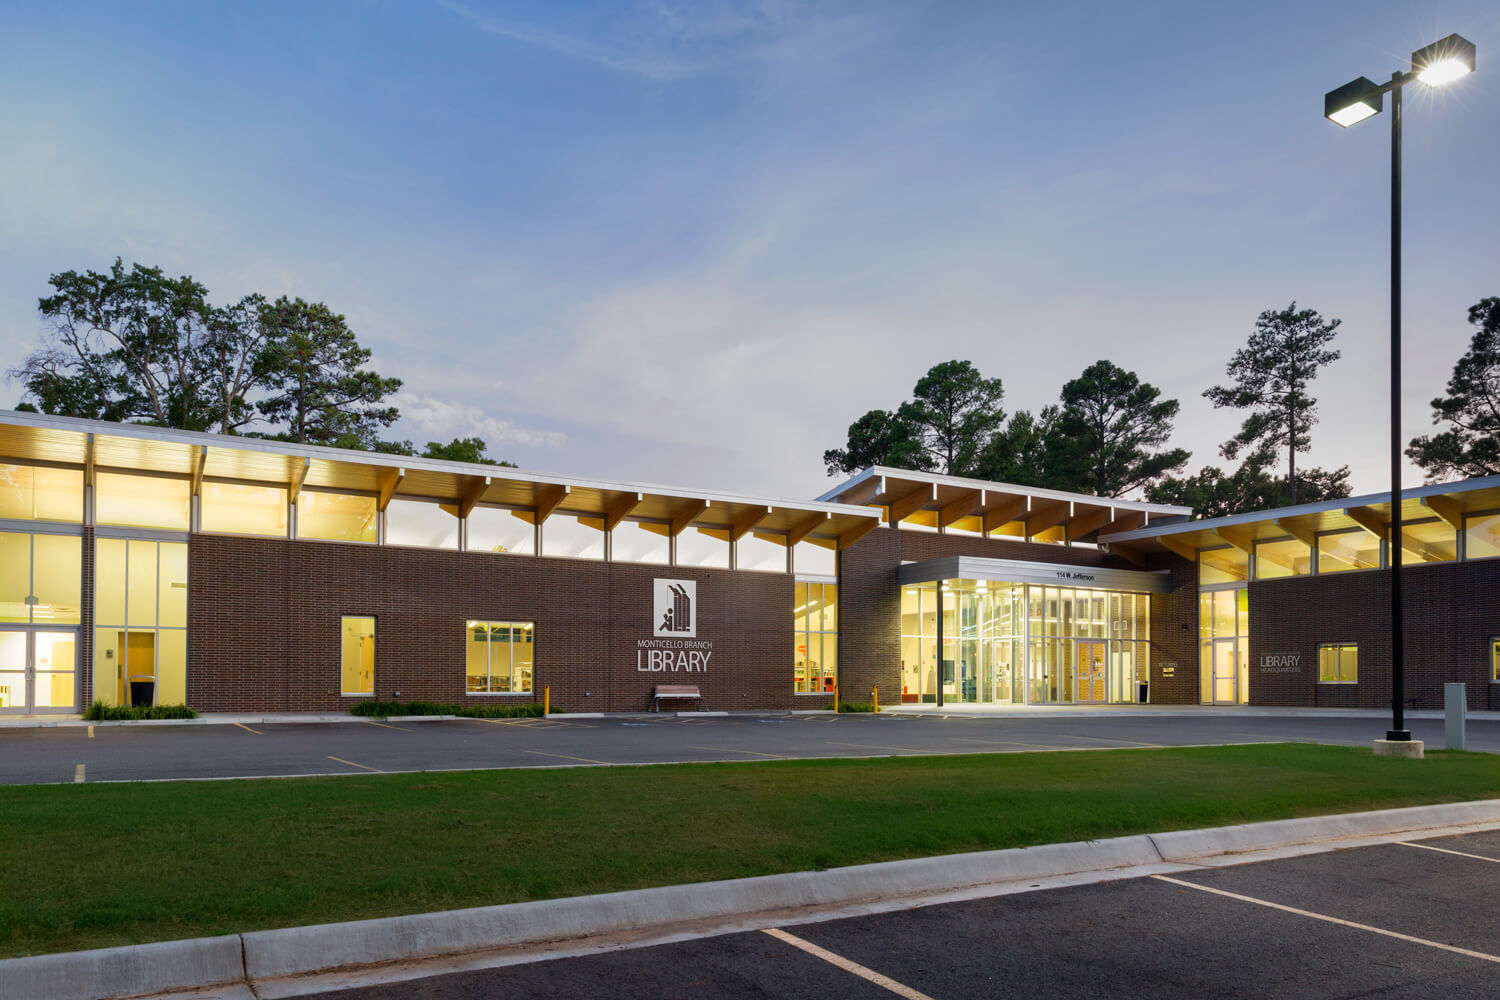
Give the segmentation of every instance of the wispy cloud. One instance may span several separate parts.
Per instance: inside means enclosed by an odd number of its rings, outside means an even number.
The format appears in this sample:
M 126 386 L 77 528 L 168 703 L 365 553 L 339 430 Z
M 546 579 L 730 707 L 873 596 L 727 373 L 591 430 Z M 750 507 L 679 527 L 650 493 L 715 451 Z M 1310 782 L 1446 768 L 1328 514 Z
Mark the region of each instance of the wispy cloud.
M 482 31 L 614 71 L 660 80 L 680 78 L 696 72 L 701 68 L 701 63 L 656 51 L 634 51 L 606 46 L 581 38 L 548 29 L 507 23 L 462 5 L 445 0 L 442 6 L 467 20 Z
M 403 418 L 422 430 L 441 437 L 481 437 L 490 449 L 506 444 L 529 446 L 562 447 L 567 436 L 560 432 L 533 429 L 516 425 L 513 421 L 492 417 L 477 407 L 460 403 L 455 403 L 419 394 L 403 393 L 397 399 Z

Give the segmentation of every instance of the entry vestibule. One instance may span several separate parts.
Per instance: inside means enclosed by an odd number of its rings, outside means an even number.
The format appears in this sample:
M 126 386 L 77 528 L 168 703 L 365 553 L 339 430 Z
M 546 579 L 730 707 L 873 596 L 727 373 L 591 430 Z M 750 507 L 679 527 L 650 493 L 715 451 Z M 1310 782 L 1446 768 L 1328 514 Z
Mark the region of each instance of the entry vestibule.
M 961 557 L 902 567 L 901 628 L 902 702 L 936 703 L 940 689 L 944 704 L 1012 704 L 1133 703 L 1149 700 L 1150 629 L 1149 594 L 1164 589 L 1166 582 L 1159 574 L 1120 570 L 1072 570 L 1054 565 Z M 940 596 L 943 610 L 941 629 L 937 618 Z M 1027 576 L 1056 582 L 1027 582 Z
M 73 712 L 77 710 L 77 665 L 78 629 L 45 630 L 34 628 L 0 627 L 0 713 L 40 714 L 58 712 Z

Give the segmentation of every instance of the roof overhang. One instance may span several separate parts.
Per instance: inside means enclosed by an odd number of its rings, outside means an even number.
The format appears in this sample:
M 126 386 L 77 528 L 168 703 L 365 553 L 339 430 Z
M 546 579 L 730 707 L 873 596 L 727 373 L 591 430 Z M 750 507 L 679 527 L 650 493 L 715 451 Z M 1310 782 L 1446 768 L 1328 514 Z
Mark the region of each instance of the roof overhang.
M 378 497 L 383 508 L 394 500 L 417 499 L 455 505 L 465 514 L 480 504 L 527 511 L 540 522 L 555 513 L 573 514 L 596 527 L 613 527 L 626 517 L 670 525 L 674 535 L 690 527 L 739 539 L 748 533 L 789 545 L 804 540 L 829 548 L 844 549 L 880 524 L 880 513 L 867 507 L 817 501 L 793 501 L 640 483 L 535 473 L 513 468 L 365 452 L 244 437 L 0 410 L 0 462 L 43 463 L 80 467 L 91 477 L 96 471 L 145 472 L 191 479 L 196 490 L 204 480 L 285 486 L 293 497 L 302 489 L 367 493 Z
M 982 580 L 996 582 L 1029 583 L 1102 590 L 1144 593 L 1168 593 L 1171 589 L 1169 571 L 1143 571 L 976 557 L 956 556 L 906 564 L 900 568 L 899 580 L 902 585 L 965 579 Z
M 909 523 L 942 530 L 953 529 L 1027 537 L 1045 537 L 1061 541 L 1103 541 L 1115 533 L 1157 523 L 1187 520 L 1191 508 L 1098 496 L 873 466 L 822 495 L 819 500 L 881 508 L 885 521 L 894 524 Z

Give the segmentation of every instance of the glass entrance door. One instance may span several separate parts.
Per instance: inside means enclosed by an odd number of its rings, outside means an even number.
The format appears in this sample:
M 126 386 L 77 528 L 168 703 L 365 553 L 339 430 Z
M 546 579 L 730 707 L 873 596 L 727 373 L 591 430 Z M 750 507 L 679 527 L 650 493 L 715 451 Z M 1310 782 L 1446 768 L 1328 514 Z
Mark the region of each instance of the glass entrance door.
M 1214 704 L 1238 704 L 1238 685 L 1237 642 L 1233 639 L 1213 641 L 1212 679 Z
M 1076 643 L 1076 702 L 1081 703 L 1105 702 L 1107 698 L 1106 669 L 1106 644 L 1102 642 L 1081 642 Z
M 25 629 L 2 629 L 0 633 L 0 712 L 11 714 L 27 714 L 73 712 L 77 710 L 77 630 L 44 631 Z

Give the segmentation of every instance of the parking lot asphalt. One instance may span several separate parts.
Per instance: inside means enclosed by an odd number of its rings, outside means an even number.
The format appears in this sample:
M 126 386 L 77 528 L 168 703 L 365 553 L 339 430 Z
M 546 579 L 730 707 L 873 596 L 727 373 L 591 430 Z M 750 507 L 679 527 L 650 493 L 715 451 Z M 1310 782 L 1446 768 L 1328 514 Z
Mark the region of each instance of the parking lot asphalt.
M 370 721 L 328 723 L 187 725 L 112 725 L 0 729 L 0 784 L 263 777 L 387 772 L 811 758 L 928 755 L 1221 744 L 1294 740 L 1363 745 L 1384 734 L 1385 721 L 1361 716 L 1338 717 L 1289 714 L 1285 716 L 1127 715 L 962 718 L 907 714 L 734 715 L 723 717 L 655 715 L 502 720 Z M 1500 753 L 1500 719 L 1469 720 L 1468 749 Z M 1435 749 L 1443 746 L 1442 720 L 1413 720 L 1413 735 Z
M 1494 998 L 1500 989 L 1500 831 L 1316 854 L 1253 864 L 1015 894 L 564 959 L 521 964 L 320 994 L 324 1000 L 417 1000 L 504 997 L 678 998 L 891 998 L 962 1000 L 1000 997 L 1182 1000 L 1225 997 L 1273 997 L 1291 1000 Z

